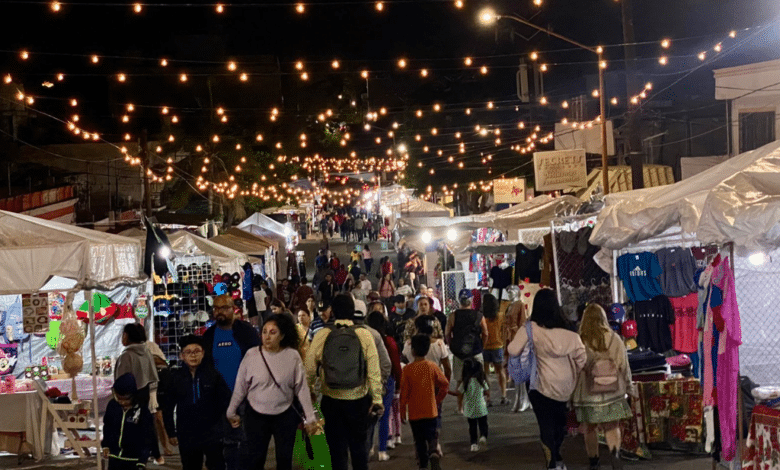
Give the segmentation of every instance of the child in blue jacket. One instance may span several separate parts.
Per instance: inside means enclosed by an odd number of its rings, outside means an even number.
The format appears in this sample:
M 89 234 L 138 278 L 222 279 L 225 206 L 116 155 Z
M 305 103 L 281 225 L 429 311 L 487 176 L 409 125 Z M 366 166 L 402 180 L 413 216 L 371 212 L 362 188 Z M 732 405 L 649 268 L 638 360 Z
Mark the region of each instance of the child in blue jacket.
M 104 457 L 108 457 L 108 470 L 143 470 L 151 453 L 152 445 L 156 445 L 154 430 L 154 423 L 148 407 L 141 405 L 136 398 L 137 388 L 134 376 L 130 372 L 118 377 L 113 386 L 113 399 L 108 403 L 103 420 L 103 438 L 101 442 Z

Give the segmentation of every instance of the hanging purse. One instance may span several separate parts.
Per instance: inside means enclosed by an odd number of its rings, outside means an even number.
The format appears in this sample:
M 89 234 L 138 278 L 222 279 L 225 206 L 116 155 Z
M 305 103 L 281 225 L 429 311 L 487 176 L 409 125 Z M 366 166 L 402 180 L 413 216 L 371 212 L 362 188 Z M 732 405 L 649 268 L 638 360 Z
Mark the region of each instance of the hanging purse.
M 510 356 L 507 366 L 509 377 L 517 384 L 530 382 L 533 389 L 535 386 L 537 371 L 537 367 L 531 322 L 530 319 L 526 321 L 526 328 L 528 340 L 526 345 L 520 355 L 516 356 Z

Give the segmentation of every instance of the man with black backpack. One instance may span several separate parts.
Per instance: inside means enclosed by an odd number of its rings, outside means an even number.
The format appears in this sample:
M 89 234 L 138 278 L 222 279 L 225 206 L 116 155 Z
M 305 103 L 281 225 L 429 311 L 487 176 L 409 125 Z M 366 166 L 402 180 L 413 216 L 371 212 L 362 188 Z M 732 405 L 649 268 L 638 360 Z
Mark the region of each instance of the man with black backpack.
M 310 389 L 315 390 L 315 381 L 319 378 L 323 397 L 320 405 L 325 421 L 325 434 L 331 456 L 332 470 L 348 470 L 348 452 L 351 457 L 353 470 L 366 470 L 368 466 L 368 451 L 366 444 L 369 420 L 372 415 L 379 417 L 384 411 L 382 400 L 383 390 L 378 353 L 371 333 L 365 328 L 354 324 L 354 301 L 349 294 L 338 294 L 330 304 L 336 322 L 327 325 L 315 334 L 306 356 L 306 371 Z
M 483 364 L 482 350 L 488 335 L 487 323 L 481 312 L 472 309 L 472 294 L 470 290 L 465 288 L 460 290 L 458 296 L 460 308 L 454 311 L 447 322 L 445 332 L 445 337 L 454 356 L 453 365 L 453 375 L 456 381 L 455 390 L 461 388 L 463 364 L 466 359 L 473 359 Z M 462 395 L 458 395 L 458 413 L 462 413 L 463 405 Z

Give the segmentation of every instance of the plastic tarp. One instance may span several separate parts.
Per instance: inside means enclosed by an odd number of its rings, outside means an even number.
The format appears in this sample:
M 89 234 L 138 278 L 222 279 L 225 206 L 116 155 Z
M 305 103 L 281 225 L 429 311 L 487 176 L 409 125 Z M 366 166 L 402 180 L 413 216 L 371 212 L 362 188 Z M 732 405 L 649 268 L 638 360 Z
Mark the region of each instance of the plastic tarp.
M 696 234 L 696 238 L 705 243 L 711 242 L 732 241 L 741 246 L 745 244 L 764 244 L 780 238 L 780 231 L 776 226 L 776 221 L 780 219 L 780 168 L 778 164 L 780 141 L 776 141 L 758 149 L 741 154 L 685 180 L 668 186 L 644 189 L 609 195 L 605 199 L 605 206 L 599 216 L 590 239 L 591 243 L 611 249 L 619 249 L 656 236 L 673 227 L 679 227 L 684 233 Z
M 280 237 L 286 242 L 286 233 L 287 233 L 285 225 L 280 223 L 264 214 L 257 212 L 250 216 L 239 224 L 236 227 L 240 229 L 263 237 L 263 233 L 255 233 L 256 228 L 275 234 L 277 239 Z
M 108 289 L 124 282 L 137 281 L 141 276 L 141 243 L 136 239 L 119 236 L 5 211 L 0 211 L 0 280 L 0 295 L 38 292 L 50 277 L 55 275 L 76 280 L 80 287 Z
M 780 247 L 780 140 L 757 151 L 755 160 L 739 172 L 717 184 L 709 193 L 704 203 L 697 231 L 697 237 L 701 242 L 722 244 L 731 241 L 748 252 L 767 251 Z

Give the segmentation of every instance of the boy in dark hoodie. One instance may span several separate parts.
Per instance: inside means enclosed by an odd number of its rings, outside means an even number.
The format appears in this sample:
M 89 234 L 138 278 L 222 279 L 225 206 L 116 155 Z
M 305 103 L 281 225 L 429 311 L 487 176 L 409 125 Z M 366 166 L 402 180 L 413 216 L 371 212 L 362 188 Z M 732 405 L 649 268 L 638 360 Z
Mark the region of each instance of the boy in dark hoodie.
M 189 334 L 180 340 L 181 358 L 186 366 L 171 373 L 169 385 L 165 393 L 166 401 L 163 408 L 163 419 L 171 443 L 179 447 L 183 470 L 202 470 L 205 455 L 205 466 L 210 470 L 225 470 L 222 440 L 225 427 L 225 414 L 231 398 L 231 392 L 221 374 L 207 361 L 203 362 L 205 350 L 203 339 Z M 174 408 L 176 412 L 176 418 L 174 423 Z
M 137 399 L 137 390 L 135 378 L 132 374 L 127 373 L 117 378 L 113 386 L 113 399 L 108 403 L 103 420 L 103 437 L 101 444 L 104 457 L 108 458 L 108 470 L 143 470 L 151 453 L 152 445 L 156 445 L 153 419 L 148 407 L 141 404 Z

